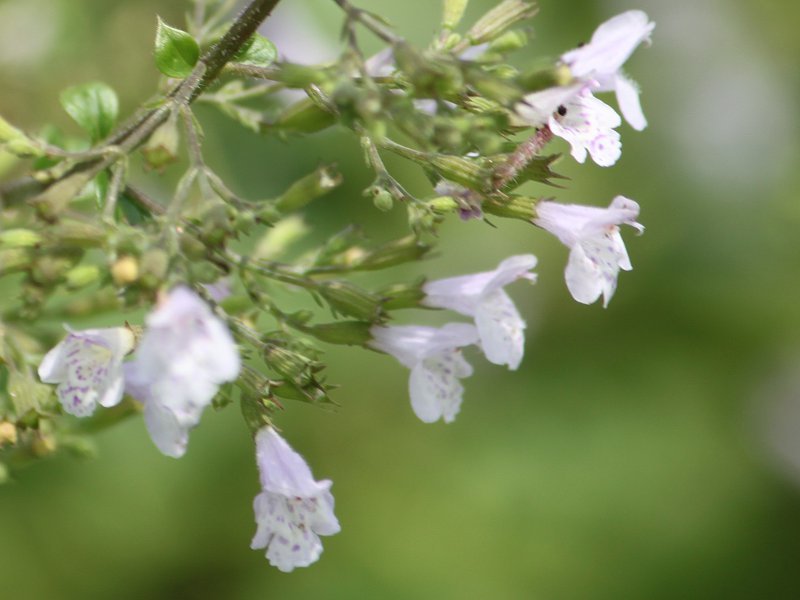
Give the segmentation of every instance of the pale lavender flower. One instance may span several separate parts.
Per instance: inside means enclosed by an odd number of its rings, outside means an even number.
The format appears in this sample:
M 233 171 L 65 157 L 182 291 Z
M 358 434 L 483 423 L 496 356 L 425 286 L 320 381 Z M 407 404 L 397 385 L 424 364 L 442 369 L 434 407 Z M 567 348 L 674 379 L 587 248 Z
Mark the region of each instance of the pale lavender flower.
M 585 304 L 594 303 L 602 293 L 605 308 L 614 294 L 619 270 L 631 270 L 632 266 L 620 234 L 619 224 L 628 224 L 643 233 L 644 227 L 636 221 L 639 213 L 639 205 L 634 201 L 623 196 L 616 196 L 608 208 L 561 204 L 545 201 L 539 202 L 536 207 L 537 216 L 532 222 L 558 237 L 560 241 L 570 248 L 570 256 L 565 272 L 565 278 L 568 289 L 575 300 Z
M 568 66 L 574 77 L 588 83 L 597 91 L 615 91 L 620 109 L 626 120 L 634 129 L 641 130 L 647 126 L 647 122 L 642 112 L 637 85 L 621 72 L 622 65 L 642 42 L 649 42 L 655 23 L 650 21 L 646 13 L 639 10 L 629 10 L 608 20 L 599 26 L 594 33 L 590 42 L 561 56 L 562 62 Z
M 112 328 L 77 331 L 68 330 L 67 337 L 47 353 L 39 366 L 38 373 L 41 380 L 46 383 L 58 383 L 57 394 L 63 408 L 67 413 L 80 417 L 87 417 L 93 414 L 97 404 L 108 408 L 120 402 L 124 390 L 122 365 L 123 358 L 134 346 L 134 337 L 131 331 L 125 327 Z
M 503 288 L 517 279 L 527 279 L 535 283 L 536 275 L 530 272 L 538 262 L 534 255 L 516 255 L 503 260 L 495 270 L 431 281 L 422 286 L 426 296 L 423 302 L 427 306 L 449 309 L 474 318 L 480 340 L 481 347 L 487 359 L 494 364 L 506 365 L 513 370 L 517 369 L 523 357 L 525 323 L 519 314 L 513 302 Z
M 253 501 L 257 530 L 251 544 L 252 549 L 267 549 L 266 556 L 271 565 L 284 572 L 289 572 L 298 567 L 305 567 L 317 561 L 323 549 L 319 536 L 337 534 L 340 530 L 340 525 L 334 514 L 334 499 L 329 490 L 332 484 L 330 480 L 315 481 L 307 463 L 272 427 L 266 426 L 259 430 L 256 436 L 256 455 L 262 490 Z
M 452 422 L 459 411 L 463 394 L 463 387 L 458 379 L 472 375 L 472 368 L 461 355 L 460 349 L 479 342 L 478 330 L 471 324 L 450 323 L 440 328 L 421 326 L 375 326 L 370 329 L 373 338 L 368 344 L 373 348 L 392 355 L 402 364 L 410 369 L 409 387 L 412 409 L 423 422 L 432 423 L 442 418 L 446 423 Z
M 190 429 L 198 423 L 203 411 L 217 393 L 220 384 L 237 378 L 240 368 L 240 360 L 237 348 L 226 326 L 194 292 L 185 287 L 176 287 L 146 320 L 147 328 L 132 362 L 125 363 L 125 386 L 128 393 L 144 403 L 145 422 L 152 439 L 162 453 L 177 458 L 185 453 Z
M 587 88 L 563 104 L 549 117 L 549 126 L 553 134 L 566 140 L 571 146 L 571 154 L 578 163 L 584 163 L 588 151 L 595 163 L 603 167 L 613 166 L 621 155 L 621 143 L 619 133 L 614 129 L 621 124 L 620 117 L 612 108 L 593 96 Z

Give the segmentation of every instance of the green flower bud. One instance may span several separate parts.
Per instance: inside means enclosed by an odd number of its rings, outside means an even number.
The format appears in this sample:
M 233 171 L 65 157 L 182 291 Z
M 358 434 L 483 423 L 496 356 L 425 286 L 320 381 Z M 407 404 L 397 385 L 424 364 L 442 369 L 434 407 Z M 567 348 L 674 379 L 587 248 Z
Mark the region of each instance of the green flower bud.
M 4 463 L 0 463 L 0 485 L 7 483 L 11 480 L 11 474 L 6 464 Z
M 69 435 L 59 435 L 57 438 L 57 446 L 67 451 L 75 457 L 81 459 L 92 459 L 96 457 L 98 453 L 97 447 L 93 440 L 85 436 Z
M 67 247 L 86 248 L 103 246 L 107 240 L 107 231 L 103 228 L 97 225 L 91 223 L 69 219 L 61 219 L 56 225 L 47 228 L 46 233 L 48 240 L 61 247 Z
M 499 36 L 509 28 L 520 21 L 533 17 L 538 10 L 535 4 L 519 0 L 506 0 L 485 14 L 468 32 L 466 36 L 473 45 L 491 41 Z
M 281 346 L 274 343 L 268 343 L 264 345 L 263 356 L 268 366 L 298 385 L 303 386 L 311 382 L 313 378 L 313 372 L 318 371 L 321 367 L 318 363 L 299 353 Z
M 16 426 L 12 423 L 8 421 L 2 421 L 0 424 L 0 448 L 7 446 L 13 446 L 17 444 L 18 438 L 18 431 Z
M 254 260 L 261 259 L 273 260 L 283 254 L 290 246 L 308 235 L 310 230 L 303 219 L 295 214 L 279 221 L 272 227 L 266 230 L 262 237 L 255 243 L 255 248 L 251 256 Z
M 170 116 L 169 119 L 156 129 L 144 145 L 141 150 L 147 164 L 151 167 L 157 169 L 161 169 L 167 165 L 177 160 L 178 156 L 180 141 L 180 137 L 177 122 L 177 113 L 173 112 Z
M 312 201 L 326 194 L 341 184 L 342 176 L 330 166 L 322 166 L 312 173 L 303 177 L 292 184 L 286 192 L 278 198 L 275 204 L 275 209 L 283 214 L 299 210 Z
M 422 287 L 426 281 L 423 279 L 413 284 L 396 284 L 383 289 L 379 293 L 384 299 L 384 307 L 388 310 L 392 310 L 410 308 L 422 308 L 422 301 L 425 297 Z
M 359 262 L 357 266 L 358 270 L 377 270 L 421 259 L 431 250 L 431 246 L 422 242 L 415 236 L 410 235 L 403 238 L 385 244 L 375 249 L 364 256 Z
M 78 289 L 92 284 L 99 280 L 100 276 L 100 269 L 94 265 L 79 265 L 69 270 L 65 276 L 67 287 L 71 289 Z
M 315 133 L 331 126 L 337 121 L 331 112 L 325 110 L 312 100 L 307 98 L 288 107 L 279 117 L 273 126 L 283 131 L 297 133 Z
M 21 248 L 34 246 L 38 244 L 42 241 L 42 237 L 39 233 L 26 229 L 11 229 L 0 232 L 0 248 Z
M 329 75 L 325 70 L 312 66 L 308 66 L 290 63 L 282 63 L 276 73 L 272 75 L 272 79 L 283 83 L 290 88 L 306 88 L 312 85 L 324 83 L 329 80 Z
M 558 66 L 526 72 L 516 78 L 517 84 L 527 93 L 538 91 L 554 87 L 566 86 L 573 82 L 573 78 L 569 68 L 565 65 L 558 65 Z
M 180 249 L 183 255 L 188 259 L 192 261 L 201 259 L 206 257 L 207 253 L 207 248 L 202 242 L 192 235 L 184 234 L 180 238 L 179 243 Z
M 430 165 L 438 171 L 444 178 L 462 185 L 470 189 L 483 192 L 491 191 L 491 171 L 475 160 L 453 155 L 430 155 Z
M 7 250 L 0 250 L 0 276 L 28 269 L 31 266 L 33 257 L 29 250 L 25 249 L 11 249 Z
M 34 140 L 30 138 L 20 130 L 13 126 L 0 116 L 0 146 L 5 145 L 5 149 L 9 151 L 10 153 L 20 157 L 36 157 L 43 156 L 44 152 L 40 145 Z
M 373 196 L 373 205 L 379 210 L 383 212 L 387 212 L 393 208 L 393 198 L 391 193 L 384 188 L 377 186 L 372 186 L 364 192 Z
M 329 281 L 321 283 L 317 290 L 334 311 L 366 321 L 375 321 L 382 317 L 381 298 L 374 294 L 345 281 Z
M 508 53 L 522 48 L 527 45 L 528 39 L 527 33 L 522 30 L 515 30 L 511 31 L 507 31 L 492 41 L 489 46 L 490 51 L 501 53 Z
M 362 321 L 350 321 L 327 323 L 304 328 L 303 331 L 326 343 L 342 345 L 362 345 L 371 339 L 370 329 L 373 323 Z
M 456 28 L 462 19 L 469 0 L 444 0 L 442 23 L 443 28 L 452 30 Z
M 160 248 L 151 248 L 144 252 L 139 261 L 139 279 L 141 284 L 150 289 L 156 289 L 161 286 L 167 275 L 169 266 L 169 256 L 166 251 Z M 192 261 L 189 267 L 199 264 L 205 264 Z
M 530 223 L 536 216 L 536 212 L 535 207 L 537 200 L 533 198 L 523 197 L 510 197 L 506 201 L 488 200 L 483 203 L 483 209 L 487 213 L 502 217 L 519 219 Z
M 43 255 L 35 259 L 31 271 L 31 279 L 36 283 L 43 286 L 51 286 L 60 283 L 75 264 L 80 257 L 76 255 L 68 253 L 53 254 Z
M 428 199 L 427 204 L 434 213 L 443 215 L 451 213 L 459 209 L 459 204 L 451 197 L 445 196 Z

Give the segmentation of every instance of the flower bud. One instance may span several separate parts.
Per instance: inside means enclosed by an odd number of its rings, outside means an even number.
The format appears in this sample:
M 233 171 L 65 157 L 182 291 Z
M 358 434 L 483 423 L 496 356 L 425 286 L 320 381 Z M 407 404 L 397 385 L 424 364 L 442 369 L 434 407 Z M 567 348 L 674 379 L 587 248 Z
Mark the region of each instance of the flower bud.
M 0 248 L 21 248 L 34 246 L 38 244 L 42 241 L 42 236 L 38 233 L 34 231 L 26 229 L 11 229 L 0 232 Z
M 67 451 L 76 458 L 81 459 L 92 459 L 96 457 L 98 453 L 96 444 L 90 439 L 84 436 L 70 435 L 59 435 L 57 439 L 57 444 L 59 448 Z
M 147 164 L 154 169 L 161 169 L 167 165 L 177 160 L 179 149 L 180 137 L 177 122 L 177 112 L 172 112 L 168 120 L 156 129 L 144 145 L 141 150 Z
M 422 242 L 415 236 L 410 235 L 403 238 L 387 243 L 373 250 L 364 256 L 359 262 L 357 266 L 358 270 L 377 270 L 421 259 L 431 250 L 431 246 Z
M 283 214 L 299 210 L 312 201 L 324 195 L 341 184 L 342 176 L 330 166 L 322 166 L 312 173 L 301 178 L 293 183 L 276 201 L 275 208 Z
M 535 207 L 537 200 L 532 198 L 522 197 L 512 197 L 504 201 L 488 200 L 483 203 L 483 208 L 487 213 L 502 217 L 518 219 L 529 222 L 536 217 L 536 212 Z
M 426 295 L 422 288 L 425 282 L 423 279 L 413 284 L 395 284 L 380 290 L 380 294 L 384 301 L 383 306 L 388 310 L 392 310 L 408 308 L 423 308 L 422 301 Z
M 275 226 L 268 228 L 257 242 L 251 255 L 253 260 L 262 259 L 273 260 L 281 255 L 293 244 L 307 235 L 310 230 L 303 219 L 296 215 L 292 215 L 277 222 Z
M 279 117 L 273 126 L 283 131 L 294 133 L 301 133 L 308 134 L 317 132 L 332 126 L 336 121 L 334 115 L 321 107 L 315 102 L 308 97 L 288 107 Z
M 155 289 L 159 287 L 166 277 L 169 265 L 169 256 L 162 248 L 149 248 L 142 256 L 139 263 L 139 278 L 142 285 L 150 289 Z M 190 266 L 197 264 L 195 261 L 191 261 Z
M 132 256 L 122 256 L 113 263 L 110 270 L 112 279 L 116 285 L 122 287 L 130 284 L 136 281 L 139 277 L 139 264 L 136 258 Z
M 526 72 L 516 78 L 518 85 L 523 89 L 526 94 L 554 87 L 560 87 L 570 85 L 573 81 L 573 77 L 568 67 L 564 64 L 553 67 Z
M 321 368 L 319 364 L 305 356 L 297 352 L 273 343 L 268 343 L 264 345 L 263 356 L 268 366 L 298 385 L 302 386 L 310 383 L 313 379 L 313 373 Z
M 469 0 L 444 0 L 442 23 L 443 28 L 452 30 L 456 28 L 463 17 L 465 11 L 468 4 Z
M 345 281 L 328 281 L 320 284 L 318 291 L 334 311 L 368 321 L 373 321 L 378 319 L 382 316 L 381 301 L 380 297 L 374 294 Z
M 0 424 L 0 448 L 8 445 L 11 446 L 16 445 L 18 438 L 18 431 L 16 426 L 12 423 L 8 421 L 2 421 Z
M 6 464 L 4 463 L 0 463 L 0 485 L 7 483 L 11 480 L 11 474 Z
M 61 219 L 56 225 L 47 228 L 46 233 L 47 240 L 52 240 L 56 245 L 81 248 L 99 247 L 105 244 L 107 240 L 107 234 L 106 230 L 99 226 L 91 223 L 69 219 Z
M 506 0 L 488 12 L 477 22 L 473 26 L 466 35 L 473 45 L 491 41 L 496 38 L 509 28 L 519 21 L 530 18 L 535 15 L 538 10 L 535 4 L 519 0 Z
M 329 80 L 329 76 L 327 72 L 317 67 L 290 63 L 282 63 L 278 71 L 271 76 L 272 79 L 283 83 L 290 88 L 306 88 L 314 84 L 320 84 Z
M 0 146 L 4 146 L 10 153 L 20 157 L 28 157 L 32 156 L 36 157 L 45 155 L 40 145 L 26 135 L 21 131 L 0 117 Z
M 491 190 L 491 171 L 483 166 L 478 161 L 453 155 L 435 154 L 430 156 L 430 163 L 444 178 L 476 191 L 487 192 Z
M 67 252 L 62 252 L 57 254 L 48 254 L 37 257 L 34 261 L 31 271 L 31 279 L 38 284 L 45 286 L 50 286 L 60 283 L 67 273 L 76 263 L 80 259 L 80 255 Z
M 40 432 L 33 440 L 30 447 L 34 456 L 38 458 L 43 458 L 53 454 L 57 448 L 57 442 L 53 434 Z
M 71 289 L 79 289 L 92 284 L 99 280 L 100 276 L 100 269 L 94 265 L 79 265 L 69 270 L 65 276 L 67 287 Z
M 378 186 L 372 186 L 365 191 L 365 195 L 372 195 L 374 207 L 383 212 L 387 212 L 391 210 L 393 206 L 393 198 L 391 193 L 385 188 Z
M 518 30 L 507 31 L 492 41 L 489 46 L 490 51 L 501 53 L 508 53 L 522 48 L 527 45 L 528 39 L 527 33 L 523 30 Z
M 303 329 L 304 332 L 309 334 L 326 343 L 341 345 L 362 345 L 371 339 L 370 328 L 374 325 L 370 322 L 349 320 L 322 324 L 309 327 Z
M 25 249 L 9 249 L 7 250 L 0 250 L 0 276 L 19 271 L 28 269 L 32 262 L 32 256 L 29 250 Z

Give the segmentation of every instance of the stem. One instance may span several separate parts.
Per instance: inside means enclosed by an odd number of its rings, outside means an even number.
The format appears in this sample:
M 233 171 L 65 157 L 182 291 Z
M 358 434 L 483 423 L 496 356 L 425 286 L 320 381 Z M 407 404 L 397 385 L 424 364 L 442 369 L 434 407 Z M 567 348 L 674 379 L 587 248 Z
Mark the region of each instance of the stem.
M 501 190 L 514 180 L 521 170 L 525 168 L 530 162 L 544 147 L 553 138 L 553 134 L 548 125 L 545 125 L 532 136 L 517 146 L 504 163 L 498 166 L 493 173 L 493 185 L 495 190 Z
M 346 14 L 350 20 L 359 22 L 370 31 L 386 43 L 394 45 L 403 41 L 402 38 L 396 35 L 371 14 L 361 9 L 356 8 L 347 0 L 334 0 Z

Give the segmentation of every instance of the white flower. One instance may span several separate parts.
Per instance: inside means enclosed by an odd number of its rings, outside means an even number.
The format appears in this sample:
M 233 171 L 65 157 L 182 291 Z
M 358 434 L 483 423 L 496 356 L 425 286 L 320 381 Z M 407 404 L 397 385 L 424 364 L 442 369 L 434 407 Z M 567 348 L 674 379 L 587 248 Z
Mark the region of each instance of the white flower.
M 124 387 L 123 383 L 122 362 L 125 355 L 133 348 L 134 337 L 131 331 L 125 327 L 76 331 L 68 330 L 68 336 L 45 355 L 38 369 L 39 376 L 44 383 L 58 383 L 57 395 L 65 411 L 79 417 L 88 417 L 93 413 L 98 403 L 106 408 L 118 404 L 122 397 Z
M 553 114 L 562 106 L 571 100 L 586 87 L 586 83 L 580 82 L 575 84 L 549 88 L 526 95 L 521 102 L 515 105 L 515 112 L 528 124 L 534 127 L 539 127 L 549 122 Z
M 603 167 L 613 166 L 621 155 L 620 134 L 613 129 L 621 124 L 620 117 L 612 108 L 593 96 L 588 89 L 585 89 L 560 106 L 556 112 L 550 116 L 549 126 L 553 134 L 566 140 L 571 146 L 571 155 L 580 163 L 584 162 L 588 151 L 595 163 Z
M 302 457 L 272 428 L 267 426 L 259 430 L 256 436 L 256 455 L 262 489 L 254 501 L 254 507 L 257 529 L 251 544 L 252 549 L 267 548 L 266 556 L 271 564 L 284 572 L 290 572 L 296 567 L 305 567 L 317 561 L 322 551 L 319 535 L 332 535 L 340 532 L 340 526 L 333 512 L 334 500 L 329 490 L 332 484 L 330 480 L 315 481 L 310 469 Z
M 147 327 L 133 361 L 125 364 L 125 384 L 127 392 L 144 403 L 145 422 L 152 439 L 162 453 L 177 458 L 185 453 L 190 429 L 198 423 L 205 407 L 211 402 L 221 383 L 236 379 L 240 369 L 240 360 L 237 348 L 226 326 L 195 293 L 185 287 L 176 287 L 168 296 L 146 319 Z
M 615 91 L 621 112 L 630 125 L 638 130 L 644 129 L 647 123 L 641 109 L 638 89 L 635 83 L 622 74 L 621 67 L 637 47 L 643 42 L 648 42 L 655 25 L 642 10 L 631 10 L 614 17 L 600 25 L 594 33 L 589 43 L 566 53 L 560 59 L 566 64 L 575 78 L 589 82 L 596 91 Z
M 585 304 L 592 304 L 602 293 L 605 307 L 614 294 L 619 270 L 631 270 L 632 266 L 619 230 L 619 224 L 628 224 L 643 233 L 644 227 L 636 221 L 639 213 L 639 205 L 634 201 L 623 196 L 616 196 L 608 208 L 561 204 L 545 201 L 540 202 L 536 207 L 537 215 L 533 222 L 558 237 L 560 241 L 570 248 L 570 256 L 565 272 L 565 278 L 568 289 L 575 300 Z
M 512 370 L 517 369 L 523 357 L 525 324 L 512 301 L 503 288 L 517 279 L 524 278 L 534 282 L 537 276 L 529 271 L 536 265 L 537 259 L 532 255 L 518 255 L 504 259 L 495 270 L 432 281 L 425 284 L 422 290 L 427 294 L 422 303 L 432 307 L 449 309 L 474 318 L 483 351 L 489 361 L 499 365 L 507 365 Z
M 373 338 L 368 344 L 373 348 L 390 354 L 405 366 L 411 369 L 409 384 L 412 409 L 423 422 L 432 423 L 441 418 L 447 423 L 453 422 L 462 402 L 463 388 L 458 379 L 472 375 L 472 368 L 461 355 L 460 348 L 478 343 L 478 330 L 470 324 L 451 323 L 439 328 L 420 326 L 393 326 L 389 327 L 375 326 L 370 329 Z

